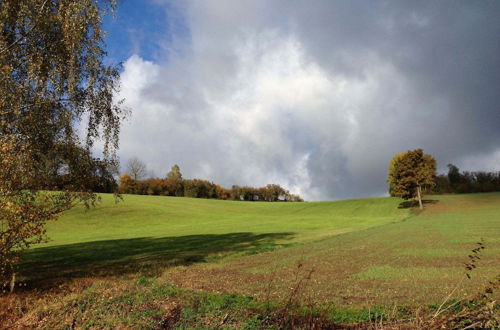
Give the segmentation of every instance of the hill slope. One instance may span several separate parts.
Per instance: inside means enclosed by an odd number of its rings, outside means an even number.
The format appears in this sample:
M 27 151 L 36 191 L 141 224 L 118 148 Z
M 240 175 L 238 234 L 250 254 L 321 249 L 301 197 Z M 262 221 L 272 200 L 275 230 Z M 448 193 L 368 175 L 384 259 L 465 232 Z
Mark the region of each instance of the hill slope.
M 353 231 L 400 220 L 409 215 L 408 210 L 397 209 L 399 200 L 395 198 L 376 198 L 329 202 L 287 203 L 245 202 L 152 196 L 124 195 L 124 201 L 115 204 L 112 195 L 103 194 L 101 204 L 96 208 L 88 210 L 78 207 L 66 213 L 59 221 L 49 224 L 49 235 L 52 241 L 44 246 L 50 246 L 108 239 L 173 236 L 200 234 L 218 234 L 243 232 L 264 233 L 293 232 L 295 241 L 313 240 L 318 237 Z
M 101 206 L 87 211 L 77 208 L 66 213 L 59 221 L 50 224 L 48 234 L 54 240 L 29 251 L 20 270 L 31 280 L 104 275 L 146 274 L 158 276 L 182 286 L 199 290 L 261 296 L 272 286 L 272 296 L 277 299 L 286 295 L 301 263 L 299 273 L 314 269 L 306 294 L 318 301 L 329 301 L 341 306 L 402 303 L 407 304 L 439 301 L 459 283 L 465 282 L 461 294 L 470 294 L 489 279 L 500 272 L 500 193 L 487 194 L 435 196 L 422 213 L 397 208 L 400 200 L 393 198 L 376 198 L 334 202 L 302 203 L 258 203 L 144 196 L 125 196 L 125 202 L 114 204 L 111 196 L 105 194 Z M 475 244 L 482 239 L 487 247 L 471 281 L 465 281 L 463 265 Z
M 332 202 L 286 203 L 243 202 L 150 196 L 125 195 L 123 201 L 116 204 L 112 195 L 103 194 L 102 202 L 98 207 L 86 210 L 82 207 L 77 207 L 67 212 L 57 221 L 49 224 L 48 229 L 49 242 L 38 246 L 27 253 L 22 269 L 29 278 L 51 277 L 50 273 L 65 275 L 83 275 L 90 272 L 113 271 L 119 273 L 124 271 L 123 267 L 111 268 L 106 266 L 119 264 L 133 271 L 137 263 L 160 267 L 166 265 L 198 261 L 209 257 L 240 253 L 254 253 L 291 245 L 319 240 L 323 238 L 402 220 L 409 215 L 409 211 L 396 208 L 400 200 L 393 198 L 377 198 Z
M 486 283 L 500 273 L 500 193 L 463 195 L 433 196 L 434 200 L 425 210 L 402 221 L 336 236 L 320 241 L 262 254 L 248 256 L 227 262 L 194 266 L 167 273 L 165 277 L 185 287 L 220 292 L 259 295 L 263 298 L 271 290 L 271 296 L 279 300 L 287 296 L 296 278 L 306 277 L 312 271 L 311 279 L 307 281 L 303 301 L 313 300 L 333 303 L 337 306 L 412 305 L 440 302 L 458 286 L 455 297 L 462 297 L 475 294 Z M 470 280 L 466 278 L 463 264 L 468 261 L 471 250 L 477 246 L 477 242 L 483 242 L 485 247 Z

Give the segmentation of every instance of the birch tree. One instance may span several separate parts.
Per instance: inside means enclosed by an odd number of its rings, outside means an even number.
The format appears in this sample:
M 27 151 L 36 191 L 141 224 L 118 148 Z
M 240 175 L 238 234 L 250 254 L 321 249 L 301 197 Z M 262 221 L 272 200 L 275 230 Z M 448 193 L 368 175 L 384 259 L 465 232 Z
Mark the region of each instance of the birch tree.
M 47 167 L 56 150 L 67 150 L 74 146 L 90 151 L 96 140 L 102 139 L 104 148 L 104 158 L 111 163 L 115 158 L 121 120 L 125 114 L 122 104 L 114 101 L 113 97 L 118 89 L 119 70 L 116 66 L 104 64 L 104 33 L 101 26 L 103 16 L 113 11 L 116 5 L 115 0 L 1 0 L 0 5 L 0 287 L 10 280 L 10 287 L 13 288 L 15 265 L 24 249 L 45 239 L 45 225 L 47 221 L 56 219 L 61 212 L 74 205 L 76 199 L 92 205 L 98 197 L 86 188 L 84 177 L 74 181 L 72 187 L 56 193 L 45 193 L 40 187 L 47 187 L 49 178 Z M 86 135 L 81 140 L 76 133 L 76 128 L 84 128 Z M 70 160 L 74 163 L 81 160 L 77 158 Z

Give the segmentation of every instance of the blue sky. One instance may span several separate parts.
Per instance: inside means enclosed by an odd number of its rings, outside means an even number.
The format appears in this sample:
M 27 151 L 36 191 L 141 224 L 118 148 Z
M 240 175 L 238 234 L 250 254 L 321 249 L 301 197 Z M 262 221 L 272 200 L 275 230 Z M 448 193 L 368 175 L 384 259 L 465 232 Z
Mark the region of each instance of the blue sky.
M 165 60 L 166 53 L 164 48 L 171 42 L 174 35 L 178 38 L 187 36 L 187 32 L 181 12 L 176 8 L 160 2 L 148 0 L 121 0 L 114 17 L 110 15 L 106 16 L 103 26 L 107 34 L 105 39 L 108 53 L 108 60 L 115 62 L 123 62 L 135 54 L 146 60 L 153 61 L 161 61 Z

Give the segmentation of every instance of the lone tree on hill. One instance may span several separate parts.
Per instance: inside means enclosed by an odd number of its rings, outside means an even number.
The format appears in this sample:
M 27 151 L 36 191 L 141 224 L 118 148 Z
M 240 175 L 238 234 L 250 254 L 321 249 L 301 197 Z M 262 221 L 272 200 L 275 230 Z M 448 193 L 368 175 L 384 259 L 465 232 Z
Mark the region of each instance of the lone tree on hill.
M 423 188 L 430 188 L 435 185 L 436 169 L 436 162 L 434 158 L 428 154 L 424 154 L 422 148 L 401 153 L 396 154 L 391 160 L 389 164 L 388 180 L 389 184 L 389 189 L 391 196 L 398 196 L 406 200 L 418 198 L 420 209 L 423 209 L 422 199 L 423 195 Z
M 138 180 L 142 179 L 146 176 L 147 172 L 147 168 L 144 162 L 142 161 L 137 157 L 133 157 L 128 161 L 127 165 L 127 169 L 128 173 L 134 180 Z
M 97 197 L 87 185 L 93 180 L 79 174 L 89 161 L 88 153 L 96 139 L 102 138 L 104 143 L 104 157 L 107 162 L 116 162 L 115 151 L 118 146 L 120 122 L 124 114 L 121 103 L 112 102 L 119 85 L 119 72 L 117 67 L 104 64 L 104 33 L 101 28 L 102 17 L 115 9 L 115 0 L 1 0 L 0 5 L 0 276 L 0 289 L 10 277 L 10 287 L 14 288 L 15 276 L 14 265 L 23 250 L 44 240 L 46 222 L 56 218 L 59 213 L 72 206 L 75 199 L 83 200 L 86 204 L 95 202 Z M 63 159 L 60 174 L 71 182 L 71 187 L 65 187 L 58 193 L 47 193 L 42 190 L 50 185 L 55 173 L 47 168 L 48 164 L 54 164 L 54 159 Z M 86 137 L 83 143 L 78 137 L 77 129 L 82 127 L 81 120 L 85 119 Z

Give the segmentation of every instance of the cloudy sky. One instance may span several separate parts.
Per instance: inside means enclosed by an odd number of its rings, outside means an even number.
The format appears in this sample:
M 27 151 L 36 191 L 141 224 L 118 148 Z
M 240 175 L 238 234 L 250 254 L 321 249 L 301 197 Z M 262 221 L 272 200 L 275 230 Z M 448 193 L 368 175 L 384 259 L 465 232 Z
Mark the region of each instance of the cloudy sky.
M 122 129 L 119 155 L 124 165 L 132 155 L 141 158 L 155 175 L 163 177 L 174 163 L 179 164 L 185 177 L 207 179 L 229 187 L 233 184 L 260 186 L 269 183 L 278 183 L 309 200 L 323 200 L 384 195 L 387 189 L 385 181 L 388 162 L 394 153 L 420 147 L 435 157 L 442 173 L 450 162 L 469 170 L 500 170 L 500 1 L 393 1 L 213 0 L 193 1 L 123 0 L 115 18 L 106 20 L 109 60 L 123 62 L 121 97 L 132 112 Z

